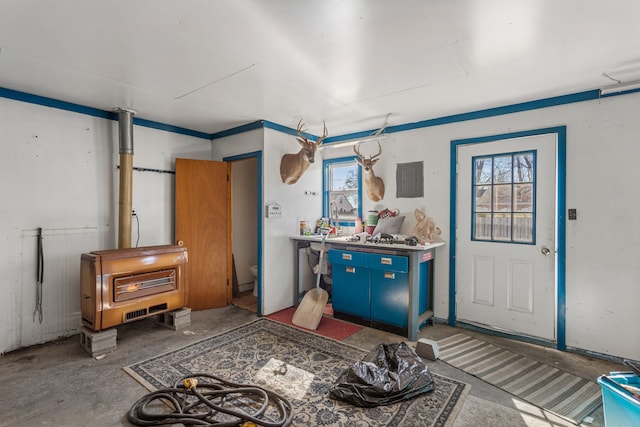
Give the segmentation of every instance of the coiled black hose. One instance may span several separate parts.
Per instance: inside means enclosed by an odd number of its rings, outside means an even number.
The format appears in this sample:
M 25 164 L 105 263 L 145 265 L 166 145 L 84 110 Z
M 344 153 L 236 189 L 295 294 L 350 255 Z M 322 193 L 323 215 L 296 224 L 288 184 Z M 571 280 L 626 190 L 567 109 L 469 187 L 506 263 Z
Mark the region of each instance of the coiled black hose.
M 253 423 L 258 426 L 273 427 L 282 427 L 290 425 L 293 415 L 293 407 L 287 399 L 274 392 L 258 386 L 232 383 L 210 374 L 194 374 L 178 379 L 172 388 L 161 389 L 145 395 L 134 404 L 127 414 L 128 420 L 135 425 L 144 426 L 156 426 L 179 423 L 186 425 L 194 425 L 224 427 L 240 426 L 244 423 Z M 202 383 L 198 378 L 210 380 Z

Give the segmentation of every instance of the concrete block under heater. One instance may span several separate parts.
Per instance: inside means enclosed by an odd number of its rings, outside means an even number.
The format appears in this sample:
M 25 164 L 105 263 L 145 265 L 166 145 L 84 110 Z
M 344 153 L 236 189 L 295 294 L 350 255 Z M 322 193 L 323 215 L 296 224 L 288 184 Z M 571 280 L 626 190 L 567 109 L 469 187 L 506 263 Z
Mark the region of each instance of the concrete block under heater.
M 162 326 L 166 327 L 170 329 L 177 330 L 189 326 L 191 323 L 190 317 L 191 309 L 189 308 L 183 308 L 175 311 L 162 313 L 157 315 L 156 319 L 156 323 Z
M 80 332 L 80 341 L 81 345 L 90 356 L 95 357 L 105 354 L 116 349 L 117 330 L 115 328 L 97 332 L 91 330 L 84 326 L 82 326 Z
M 416 346 L 416 352 L 420 357 L 435 361 L 439 358 L 439 350 L 438 345 L 436 341 L 429 340 L 425 338 L 418 339 Z

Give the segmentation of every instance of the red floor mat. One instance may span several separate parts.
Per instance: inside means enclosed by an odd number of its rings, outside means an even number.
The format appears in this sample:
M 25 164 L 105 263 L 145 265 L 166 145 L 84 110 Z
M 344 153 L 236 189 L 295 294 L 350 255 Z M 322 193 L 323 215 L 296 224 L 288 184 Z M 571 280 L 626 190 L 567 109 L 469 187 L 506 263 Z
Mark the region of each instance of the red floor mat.
M 295 306 L 266 316 L 269 319 L 277 321 L 307 331 L 337 340 L 343 340 L 349 336 L 362 329 L 362 327 L 354 324 L 331 318 L 326 315 L 322 317 L 317 330 L 311 330 L 297 326 L 292 324 L 291 320 L 296 309 Z M 325 314 L 332 313 L 330 306 L 325 310 Z

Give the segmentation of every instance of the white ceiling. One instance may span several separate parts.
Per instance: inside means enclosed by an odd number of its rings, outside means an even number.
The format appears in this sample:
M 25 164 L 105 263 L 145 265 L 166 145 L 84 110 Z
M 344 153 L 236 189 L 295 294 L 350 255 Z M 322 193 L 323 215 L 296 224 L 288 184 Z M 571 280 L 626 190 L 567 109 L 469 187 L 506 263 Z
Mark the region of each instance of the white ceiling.
M 142 118 L 211 134 L 263 119 L 294 128 L 302 117 L 311 133 L 320 134 L 325 120 L 330 136 L 380 128 L 388 113 L 390 126 L 594 89 L 615 82 L 601 74 L 623 81 L 640 78 L 640 1 L 634 0 L 343 0 L 0 0 L 0 86 L 105 110 L 121 107 L 134 108 Z

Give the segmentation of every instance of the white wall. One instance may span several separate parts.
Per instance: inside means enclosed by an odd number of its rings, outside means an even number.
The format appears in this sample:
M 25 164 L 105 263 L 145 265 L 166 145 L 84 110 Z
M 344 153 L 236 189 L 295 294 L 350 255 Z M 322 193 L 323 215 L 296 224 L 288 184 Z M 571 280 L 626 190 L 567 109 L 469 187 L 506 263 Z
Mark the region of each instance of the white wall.
M 0 300 L 4 302 L 0 315 L 0 353 L 78 332 L 80 323 L 80 254 L 87 251 L 114 248 L 117 240 L 118 180 L 118 143 L 117 122 L 61 110 L 0 98 L 0 125 L 4 164 L 0 171 L 0 242 Z M 133 172 L 133 207 L 137 210 L 140 221 L 140 246 L 173 243 L 173 175 L 148 172 Z M 211 158 L 210 141 L 134 126 L 134 166 L 172 170 L 175 157 Z M 33 318 L 36 296 L 36 231 L 39 226 L 43 228 L 45 265 L 43 313 L 43 324 Z M 137 236 L 135 220 L 133 225 L 134 243 Z
M 577 208 L 577 221 L 567 221 L 566 298 L 566 345 L 570 347 L 621 357 L 640 359 L 640 311 L 637 306 L 640 298 L 640 200 L 637 185 L 640 180 L 640 170 L 636 156 L 640 157 L 640 123 L 637 113 L 640 109 L 640 93 L 483 119 L 392 134 L 390 140 L 383 142 L 383 155 L 374 170 L 386 183 L 386 193 L 383 201 L 375 205 L 363 196 L 363 211 L 373 208 L 396 208 L 407 217 L 402 231 L 409 232 L 415 223 L 413 209 L 422 208 L 442 230 L 441 238 L 449 243 L 450 140 L 484 136 L 562 125 L 567 126 L 567 208 Z M 395 199 L 395 164 L 424 160 L 424 199 Z M 438 249 L 435 266 L 435 317 L 448 319 L 449 297 L 449 245 Z M 333 158 L 350 155 L 351 149 L 327 150 Z
M 442 240 L 449 242 L 449 149 L 451 140 L 563 125 L 567 126 L 567 207 L 577 209 L 579 219 L 567 222 L 566 343 L 570 347 L 626 358 L 640 359 L 640 310 L 636 307 L 640 297 L 640 222 L 637 183 L 640 179 L 636 156 L 640 155 L 640 121 L 636 118 L 640 105 L 640 93 L 391 134 L 390 140 L 383 143 L 383 154 L 375 169 L 388 185 L 384 201 L 376 207 L 396 208 L 406 215 L 405 232 L 414 224 L 413 209 L 422 208 L 443 231 Z M 3 199 L 0 205 L 0 298 L 8 303 L 1 313 L 0 352 L 31 344 L 44 336 L 32 318 L 35 272 L 34 228 L 44 227 L 50 240 L 59 235 L 67 236 L 77 257 L 84 250 L 104 249 L 115 246 L 117 137 L 115 122 L 0 98 L 0 118 L 5 164 L 0 173 L 0 187 Z M 293 287 L 293 245 L 288 236 L 297 233 L 297 220 L 316 218 L 321 214 L 321 196 L 304 196 L 304 190 L 320 191 L 323 185 L 320 158 L 297 184 L 288 187 L 280 181 L 279 165 L 282 154 L 296 151 L 293 136 L 268 129 L 261 129 L 209 142 L 203 140 L 134 126 L 135 166 L 163 169 L 173 167 L 174 156 L 217 159 L 258 150 L 263 150 L 263 202 L 279 202 L 285 211 L 281 219 L 263 219 L 263 307 L 264 315 L 291 306 Z M 139 212 L 141 223 L 141 246 L 173 242 L 171 178 L 146 172 L 134 172 L 134 208 Z M 424 160 L 425 196 L 419 199 L 395 199 L 395 163 Z M 448 315 L 448 245 L 437 252 L 435 286 L 435 316 L 446 319 Z M 350 149 L 326 151 L 327 156 L 339 157 L 353 153 Z M 363 211 L 374 207 L 365 197 Z
M 263 298 L 262 304 L 263 314 L 267 315 L 292 306 L 294 288 L 293 243 L 289 237 L 298 233 L 298 220 L 319 217 L 322 209 L 321 196 L 307 196 L 303 193 L 307 190 L 319 191 L 322 187 L 322 163 L 319 158 L 295 185 L 286 185 L 282 183 L 279 170 L 280 160 L 283 154 L 297 152 L 299 148 L 294 136 L 269 129 L 263 129 L 214 140 L 213 145 L 214 157 L 218 159 L 259 150 L 264 146 L 263 157 L 263 181 L 262 188 L 264 205 L 275 202 L 282 206 L 283 214 L 281 218 L 266 218 L 264 207 L 262 213 L 263 232 L 262 237 L 263 245 L 262 276 L 263 290 L 262 294 Z

